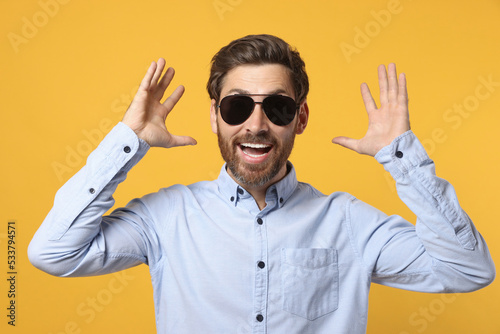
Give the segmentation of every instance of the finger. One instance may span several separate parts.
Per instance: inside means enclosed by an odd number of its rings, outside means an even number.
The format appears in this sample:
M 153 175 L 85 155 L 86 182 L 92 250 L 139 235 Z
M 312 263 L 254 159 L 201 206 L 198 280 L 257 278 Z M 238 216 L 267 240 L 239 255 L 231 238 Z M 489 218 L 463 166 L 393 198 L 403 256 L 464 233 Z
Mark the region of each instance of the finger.
M 339 136 L 332 139 L 332 143 L 337 144 L 354 151 L 358 152 L 358 144 L 359 140 L 348 137 L 343 136 Z
M 163 76 L 158 84 L 157 95 L 158 100 L 161 100 L 167 88 L 170 84 L 175 74 L 175 70 L 173 68 L 169 67 Z
M 157 67 L 155 72 L 154 75 L 151 80 L 150 87 L 154 87 L 156 86 L 166 64 L 165 59 L 161 58 L 160 57 L 157 63 Z
M 197 143 L 197 141 L 193 138 L 189 136 L 181 136 L 173 135 L 172 138 L 172 145 L 175 146 L 181 146 L 196 145 Z
M 379 65 L 378 70 L 379 85 L 380 95 L 380 101 L 381 105 L 384 105 L 388 103 L 388 83 L 387 74 L 386 70 L 385 65 Z
M 407 90 L 406 77 L 404 73 L 402 73 L 399 75 L 399 79 L 398 84 L 399 85 L 398 92 L 398 103 L 400 104 L 407 105 L 408 103 L 408 95 Z
M 169 113 L 174 107 L 180 99 L 184 93 L 185 89 L 183 85 L 177 87 L 174 91 L 163 103 L 163 104 L 167 109 Z
M 378 109 L 367 84 L 363 83 L 360 88 L 363 101 L 366 109 L 368 113 L 372 111 Z
M 155 72 L 157 65 L 155 62 L 152 62 L 147 71 L 140 84 L 139 88 L 143 90 L 147 90 L 149 89 L 151 80 Z
M 388 65 L 388 98 L 389 102 L 396 102 L 398 95 L 398 84 L 396 66 L 393 62 Z

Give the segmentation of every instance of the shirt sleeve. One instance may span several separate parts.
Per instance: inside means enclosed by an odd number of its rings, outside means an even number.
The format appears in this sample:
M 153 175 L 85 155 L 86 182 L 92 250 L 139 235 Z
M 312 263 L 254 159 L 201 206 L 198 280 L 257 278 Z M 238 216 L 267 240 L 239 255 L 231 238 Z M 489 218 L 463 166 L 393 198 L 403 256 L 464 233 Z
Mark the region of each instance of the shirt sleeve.
M 147 263 L 147 255 L 155 234 L 147 228 L 147 215 L 140 219 L 133 213 L 102 217 L 114 204 L 113 194 L 119 183 L 124 181 L 128 172 L 148 151 L 149 145 L 138 137 L 129 127 L 120 122 L 110 132 L 89 156 L 86 165 L 67 182 L 56 194 L 53 207 L 34 236 L 28 248 L 28 255 L 31 263 L 36 267 L 48 273 L 59 276 L 82 276 L 104 274 L 124 269 L 143 263 Z
M 389 145 L 380 150 L 375 157 L 394 178 L 399 197 L 418 216 L 415 226 L 398 216 L 388 216 L 354 198 L 348 205 L 347 215 L 356 247 L 374 282 L 403 289 L 426 292 L 464 292 L 476 290 L 490 284 L 495 276 L 495 267 L 485 241 L 460 206 L 454 189 L 450 183 L 436 176 L 434 164 L 412 131 L 408 131 L 397 138 Z

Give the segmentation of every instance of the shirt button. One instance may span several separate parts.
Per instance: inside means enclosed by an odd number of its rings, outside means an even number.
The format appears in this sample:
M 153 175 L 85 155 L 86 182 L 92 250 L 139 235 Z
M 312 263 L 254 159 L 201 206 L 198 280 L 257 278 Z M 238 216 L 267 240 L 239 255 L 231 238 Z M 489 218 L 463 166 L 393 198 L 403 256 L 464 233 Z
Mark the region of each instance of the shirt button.
M 94 194 L 95 193 L 95 189 L 94 188 L 90 188 L 89 190 L 90 194 Z
M 233 195 L 230 199 L 231 202 L 233 202 L 235 198 L 234 197 Z
M 403 156 L 403 152 L 399 151 L 398 150 L 395 154 L 397 158 L 402 158 Z
M 243 195 L 244 194 L 244 190 L 240 188 L 238 188 L 237 192 L 239 193 L 237 194 Z
M 282 197 L 279 199 L 280 203 L 283 203 L 284 201 L 284 199 Z
M 260 314 L 259 313 L 256 317 L 256 320 L 260 322 L 262 322 L 264 319 L 264 317 Z
M 125 146 L 123 150 L 124 150 L 125 153 L 130 153 L 131 152 L 131 148 L 129 146 Z
M 257 221 L 258 224 L 261 225 L 263 224 L 263 220 L 260 218 L 258 218 Z
M 258 267 L 262 269 L 265 267 L 265 263 L 263 261 L 259 261 L 258 263 Z

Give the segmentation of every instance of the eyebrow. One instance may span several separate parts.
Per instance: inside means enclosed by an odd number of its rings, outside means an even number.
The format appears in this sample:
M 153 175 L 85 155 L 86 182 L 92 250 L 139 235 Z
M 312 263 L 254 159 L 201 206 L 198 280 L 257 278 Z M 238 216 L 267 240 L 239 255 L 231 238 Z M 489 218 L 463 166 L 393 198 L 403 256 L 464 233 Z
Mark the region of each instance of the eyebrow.
M 284 89 L 280 88 L 275 90 L 268 93 L 262 94 L 253 94 L 246 90 L 237 88 L 233 88 L 235 89 L 231 89 L 225 96 L 231 95 L 234 94 L 253 95 L 268 95 L 285 94 L 287 93 Z

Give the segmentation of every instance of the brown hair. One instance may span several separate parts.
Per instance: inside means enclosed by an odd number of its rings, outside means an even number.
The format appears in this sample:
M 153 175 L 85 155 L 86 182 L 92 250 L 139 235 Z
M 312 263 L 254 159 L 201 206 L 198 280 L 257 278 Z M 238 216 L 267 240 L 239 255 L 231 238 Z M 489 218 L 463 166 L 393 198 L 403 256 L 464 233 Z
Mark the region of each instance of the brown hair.
M 240 65 L 251 64 L 280 64 L 289 69 L 290 76 L 295 92 L 296 102 L 300 103 L 304 101 L 308 93 L 309 87 L 308 77 L 305 68 L 305 64 L 297 50 L 293 48 L 283 40 L 275 36 L 262 34 L 264 35 L 249 35 L 233 41 L 222 48 L 212 57 L 210 76 L 207 84 L 207 88 L 210 98 L 219 102 L 221 90 L 224 83 L 225 75 L 232 69 Z

